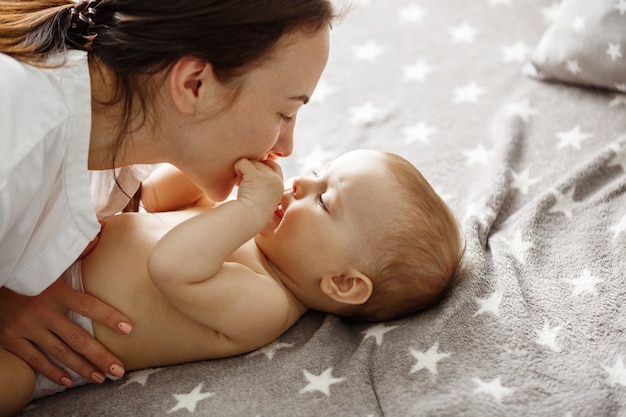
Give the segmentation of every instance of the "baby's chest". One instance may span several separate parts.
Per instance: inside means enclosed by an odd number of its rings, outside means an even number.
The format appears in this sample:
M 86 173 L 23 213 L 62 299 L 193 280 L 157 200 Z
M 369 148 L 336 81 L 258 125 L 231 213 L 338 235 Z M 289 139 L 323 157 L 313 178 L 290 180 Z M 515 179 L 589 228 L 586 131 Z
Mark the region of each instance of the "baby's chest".
M 270 268 L 269 263 L 254 241 L 253 238 L 239 248 L 232 254 L 228 257 L 227 262 L 231 262 L 240 264 L 246 266 L 256 273 L 267 275 L 271 275 L 269 268 Z

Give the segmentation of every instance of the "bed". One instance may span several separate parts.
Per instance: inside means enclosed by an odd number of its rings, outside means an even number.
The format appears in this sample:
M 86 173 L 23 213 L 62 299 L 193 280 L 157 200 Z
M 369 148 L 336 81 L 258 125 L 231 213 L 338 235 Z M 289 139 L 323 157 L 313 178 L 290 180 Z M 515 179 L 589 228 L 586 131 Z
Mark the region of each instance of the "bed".
M 455 211 L 466 240 L 466 273 L 448 297 L 432 309 L 400 320 L 376 324 L 348 322 L 331 315 L 310 312 L 274 343 L 251 353 L 232 358 L 130 372 L 120 381 L 80 387 L 30 404 L 22 416 L 408 416 L 626 416 L 626 0 L 618 0 L 400 0 L 354 0 L 350 12 L 332 29 L 330 62 L 311 101 L 299 114 L 294 155 L 282 162 L 286 177 L 322 168 L 326 161 L 354 148 L 370 148 L 397 152 L 413 162 Z

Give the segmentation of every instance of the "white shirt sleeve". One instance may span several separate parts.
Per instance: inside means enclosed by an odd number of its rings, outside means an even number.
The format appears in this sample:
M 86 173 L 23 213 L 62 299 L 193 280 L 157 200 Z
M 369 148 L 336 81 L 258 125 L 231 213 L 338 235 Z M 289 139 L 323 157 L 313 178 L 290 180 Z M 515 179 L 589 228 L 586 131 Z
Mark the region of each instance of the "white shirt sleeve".
M 0 284 L 22 294 L 31 295 L 38 294 L 59 277 L 64 270 L 72 264 L 100 229 L 90 196 L 87 164 L 91 118 L 90 84 L 85 53 L 69 54 L 68 65 L 54 69 L 42 69 L 23 64 L 0 53 Z

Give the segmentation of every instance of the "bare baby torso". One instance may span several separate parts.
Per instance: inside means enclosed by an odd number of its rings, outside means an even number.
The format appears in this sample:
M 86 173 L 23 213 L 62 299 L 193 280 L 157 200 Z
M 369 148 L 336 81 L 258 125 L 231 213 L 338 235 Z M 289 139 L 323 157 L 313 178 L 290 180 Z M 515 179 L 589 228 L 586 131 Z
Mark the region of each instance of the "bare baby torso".
M 85 291 L 97 297 L 126 315 L 134 326 L 130 335 L 121 335 L 95 322 L 94 329 L 96 338 L 120 358 L 128 370 L 200 360 L 231 356 L 247 352 L 269 343 L 275 336 L 244 346 L 234 343 L 230 339 L 184 315 L 154 286 L 147 272 L 147 260 L 154 246 L 163 235 L 178 223 L 205 210 L 200 208 L 174 212 L 153 214 L 137 213 L 119 215 L 108 219 L 96 248 L 83 260 L 82 269 Z M 232 255 L 230 261 L 242 263 L 261 274 L 268 266 L 266 261 L 254 243 L 250 241 Z

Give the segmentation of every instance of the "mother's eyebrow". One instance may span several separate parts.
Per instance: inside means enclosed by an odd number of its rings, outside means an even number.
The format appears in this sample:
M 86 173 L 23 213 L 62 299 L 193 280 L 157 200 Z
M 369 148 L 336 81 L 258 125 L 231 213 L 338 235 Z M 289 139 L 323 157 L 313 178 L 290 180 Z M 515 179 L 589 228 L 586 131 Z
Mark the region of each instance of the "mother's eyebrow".
M 305 95 L 300 95 L 298 96 L 290 97 L 291 100 L 296 100 L 301 101 L 304 103 L 302 104 L 307 104 L 309 102 L 310 98 L 309 96 Z

